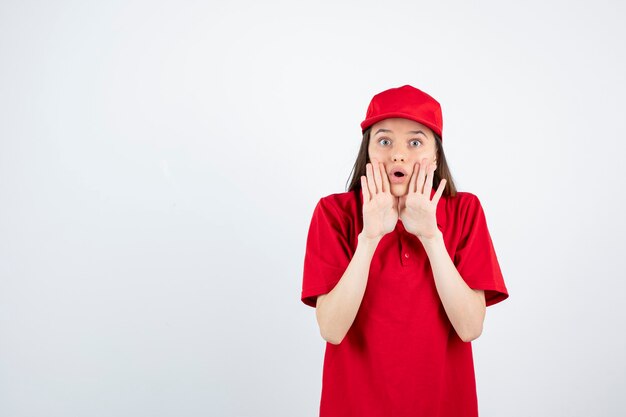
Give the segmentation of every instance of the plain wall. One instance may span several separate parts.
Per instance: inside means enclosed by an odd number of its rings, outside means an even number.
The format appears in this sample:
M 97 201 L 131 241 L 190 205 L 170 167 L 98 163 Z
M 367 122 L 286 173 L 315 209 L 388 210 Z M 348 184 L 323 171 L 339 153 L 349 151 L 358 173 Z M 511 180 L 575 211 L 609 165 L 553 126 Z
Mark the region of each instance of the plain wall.
M 625 3 L 589 1 L 471 2 L 360 2 L 74 1 L 3 1 L 0 8 L 0 417 L 125 416 L 315 417 L 318 413 L 325 342 L 320 337 L 313 310 L 300 301 L 306 235 L 315 203 L 323 196 L 344 191 L 360 141 L 360 124 L 373 94 L 409 83 L 436 97 L 443 106 L 445 151 L 458 188 L 479 196 L 511 298 L 488 309 L 483 335 L 473 343 L 481 417 L 624 416 L 626 380 L 624 234 L 626 50 Z

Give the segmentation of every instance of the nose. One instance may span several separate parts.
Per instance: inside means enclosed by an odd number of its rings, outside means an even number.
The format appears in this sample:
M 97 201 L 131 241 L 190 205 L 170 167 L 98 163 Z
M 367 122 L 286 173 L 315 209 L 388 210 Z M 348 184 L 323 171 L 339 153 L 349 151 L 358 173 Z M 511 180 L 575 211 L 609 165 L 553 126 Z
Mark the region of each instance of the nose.
M 392 158 L 393 161 L 396 162 L 400 161 L 403 162 L 405 161 L 405 159 L 404 155 L 400 154 L 401 153 L 397 153 L 393 155 Z

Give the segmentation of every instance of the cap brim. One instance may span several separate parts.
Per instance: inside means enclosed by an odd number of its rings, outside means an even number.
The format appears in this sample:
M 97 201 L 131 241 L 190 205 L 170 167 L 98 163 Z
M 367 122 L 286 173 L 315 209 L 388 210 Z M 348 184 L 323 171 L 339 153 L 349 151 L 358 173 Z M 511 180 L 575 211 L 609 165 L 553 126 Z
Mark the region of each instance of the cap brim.
M 362 132 L 372 125 L 382 120 L 390 118 L 403 118 L 415 121 L 422 124 L 426 126 L 434 132 L 441 138 L 442 134 L 437 127 L 427 121 L 417 118 L 412 115 L 404 113 L 396 112 L 389 113 L 383 114 L 377 116 L 366 119 L 361 123 Z

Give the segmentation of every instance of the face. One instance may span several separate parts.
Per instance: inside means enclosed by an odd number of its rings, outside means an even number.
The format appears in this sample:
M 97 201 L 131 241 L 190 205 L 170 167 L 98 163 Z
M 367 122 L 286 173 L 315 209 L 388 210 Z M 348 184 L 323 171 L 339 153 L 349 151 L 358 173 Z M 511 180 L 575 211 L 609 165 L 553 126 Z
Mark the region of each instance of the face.
M 410 179 L 416 163 L 421 163 L 423 158 L 426 158 L 426 167 L 436 161 L 436 147 L 434 133 L 426 126 L 412 120 L 401 118 L 389 118 L 372 125 L 368 150 L 369 158 L 371 162 L 375 160 L 383 163 L 390 182 L 392 195 L 399 197 L 407 194 Z M 406 175 L 397 178 L 393 173 L 397 168 L 404 171 Z

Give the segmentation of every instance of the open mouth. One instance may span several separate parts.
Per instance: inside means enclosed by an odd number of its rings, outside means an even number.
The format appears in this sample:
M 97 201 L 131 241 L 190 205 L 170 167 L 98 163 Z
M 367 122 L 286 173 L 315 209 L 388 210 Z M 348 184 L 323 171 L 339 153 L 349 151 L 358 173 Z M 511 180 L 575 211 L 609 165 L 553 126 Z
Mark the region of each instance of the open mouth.
M 395 166 L 390 168 L 389 177 L 391 181 L 392 179 L 394 183 L 400 183 L 404 182 L 404 178 L 408 175 L 405 169 L 401 166 Z
M 401 184 L 405 182 L 405 178 L 406 174 L 399 170 L 392 172 L 392 173 L 389 178 L 390 178 L 390 182 L 394 184 Z

